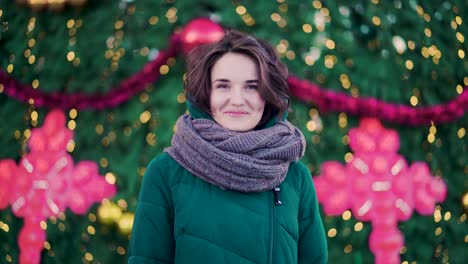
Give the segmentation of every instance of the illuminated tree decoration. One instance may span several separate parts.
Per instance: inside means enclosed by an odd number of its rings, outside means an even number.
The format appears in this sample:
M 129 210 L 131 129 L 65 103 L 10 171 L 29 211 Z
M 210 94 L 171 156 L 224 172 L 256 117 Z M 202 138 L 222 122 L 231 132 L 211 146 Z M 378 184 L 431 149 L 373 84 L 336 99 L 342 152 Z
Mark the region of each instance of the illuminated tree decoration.
M 323 205 L 324 214 L 336 216 L 350 209 L 358 220 L 371 222 L 373 229 L 369 238 L 369 246 L 374 255 L 376 264 L 387 264 L 400 263 L 400 250 L 405 242 L 403 236 L 397 227 L 397 222 L 408 220 L 415 209 L 421 214 L 430 216 L 434 211 L 436 202 L 440 202 L 445 199 L 447 190 L 445 184 L 441 178 L 431 177 L 430 171 L 426 163 L 417 162 L 408 167 L 407 163 L 403 157 L 397 154 L 400 144 L 398 135 L 396 131 L 384 129 L 377 119 L 371 118 L 361 119 L 360 127 L 351 129 L 349 133 L 350 146 L 354 153 L 352 159 L 345 166 L 335 161 L 323 162 L 321 175 L 314 178 L 319 202 Z

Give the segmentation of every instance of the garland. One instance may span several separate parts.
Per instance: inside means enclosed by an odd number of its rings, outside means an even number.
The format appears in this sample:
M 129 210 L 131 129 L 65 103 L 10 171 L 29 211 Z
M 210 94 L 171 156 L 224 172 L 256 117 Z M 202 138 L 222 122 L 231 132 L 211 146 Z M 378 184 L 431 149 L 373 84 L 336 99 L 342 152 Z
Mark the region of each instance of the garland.
M 332 91 L 290 75 L 288 81 L 292 95 L 305 102 L 314 103 L 320 111 L 325 112 L 333 111 L 342 112 L 352 115 L 373 117 L 390 122 L 412 126 L 447 123 L 462 117 L 468 110 L 468 91 L 467 86 L 458 97 L 444 104 L 416 108 L 405 105 L 391 104 L 375 98 L 356 98 L 342 92 Z M 168 59 L 175 56 L 187 47 L 194 44 L 184 40 L 184 32 L 200 30 L 200 23 L 215 23 L 201 18 L 194 20 L 188 24 L 183 32 L 179 34 L 173 34 L 170 39 L 168 49 L 160 52 L 156 58 L 148 63 L 139 71 L 113 88 L 106 94 L 68 94 L 60 92 L 45 94 L 29 85 L 23 85 L 7 74 L 0 70 L 0 82 L 3 86 L 5 94 L 25 103 L 32 102 L 36 107 L 59 108 L 65 110 L 73 108 L 80 110 L 87 109 L 100 110 L 118 106 L 143 90 L 149 84 L 153 83 L 159 79 L 160 75 L 159 69 L 166 63 Z

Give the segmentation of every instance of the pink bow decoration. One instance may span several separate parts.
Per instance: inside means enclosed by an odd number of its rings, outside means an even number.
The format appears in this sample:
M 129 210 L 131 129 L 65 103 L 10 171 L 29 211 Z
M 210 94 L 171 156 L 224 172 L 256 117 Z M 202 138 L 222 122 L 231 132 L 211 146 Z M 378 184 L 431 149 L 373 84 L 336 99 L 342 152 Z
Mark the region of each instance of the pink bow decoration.
M 442 179 L 432 177 L 427 164 L 420 162 L 415 163 L 408 168 L 406 160 L 402 156 L 397 154 L 400 144 L 398 135 L 395 131 L 385 129 L 377 119 L 371 118 L 361 119 L 359 128 L 352 128 L 349 133 L 350 147 L 354 153 L 352 160 L 344 166 L 335 161 L 327 161 L 322 164 L 322 174 L 314 178 L 318 200 L 323 205 L 324 214 L 338 216 L 349 208 L 358 220 L 371 222 L 373 229 L 369 238 L 369 246 L 375 257 L 375 264 L 395 264 L 400 263 L 400 250 L 404 244 L 403 236 L 397 227 L 398 221 L 409 220 L 415 208 L 420 214 L 427 215 L 433 214 L 435 207 L 435 203 L 444 201 L 448 189 Z
M 76 214 L 85 214 L 92 204 L 115 195 L 116 191 L 115 185 L 109 183 L 99 174 L 97 163 L 90 161 L 82 161 L 75 165 L 71 156 L 67 153 L 66 148 L 73 138 L 73 132 L 65 126 L 66 119 L 64 113 L 59 110 L 53 110 L 46 117 L 42 127 L 32 129 L 28 144 L 30 152 L 21 158 L 18 165 L 12 160 L 0 160 L 0 209 L 5 208 L 9 203 L 14 214 L 25 219 L 23 228 L 20 232 L 18 239 L 20 250 L 20 264 L 39 264 L 41 253 L 46 237 L 46 232 L 40 227 L 40 222 L 65 211 L 68 206 Z

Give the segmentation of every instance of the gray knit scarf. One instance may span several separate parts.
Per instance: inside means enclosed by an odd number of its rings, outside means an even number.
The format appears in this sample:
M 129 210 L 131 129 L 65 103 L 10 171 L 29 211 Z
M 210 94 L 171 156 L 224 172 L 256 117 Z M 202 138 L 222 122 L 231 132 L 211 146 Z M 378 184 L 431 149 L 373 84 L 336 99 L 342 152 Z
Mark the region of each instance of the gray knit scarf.
M 305 141 L 302 132 L 288 122 L 279 121 L 273 126 L 268 128 L 246 132 L 237 132 L 228 130 L 222 127 L 215 122 L 207 119 L 192 119 L 190 115 L 186 114 L 179 118 L 176 124 L 177 130 L 172 139 L 172 147 L 165 149 L 179 164 L 195 175 L 204 180 L 225 189 L 234 190 L 242 192 L 258 192 L 272 189 L 276 187 L 285 179 L 290 162 L 298 160 L 304 155 L 305 147 Z

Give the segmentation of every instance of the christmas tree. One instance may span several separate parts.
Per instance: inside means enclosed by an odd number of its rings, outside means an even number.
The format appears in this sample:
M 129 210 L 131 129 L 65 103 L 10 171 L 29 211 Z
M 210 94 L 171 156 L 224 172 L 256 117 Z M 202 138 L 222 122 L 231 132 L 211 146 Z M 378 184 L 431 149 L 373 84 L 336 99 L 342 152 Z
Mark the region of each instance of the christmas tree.
M 176 119 L 186 111 L 183 84 L 185 68 L 184 54 L 193 44 L 183 38 L 187 31 L 196 32 L 200 41 L 221 28 L 235 28 L 262 38 L 275 47 L 290 71 L 291 105 L 290 121 L 304 132 L 308 145 L 304 159 L 314 178 L 324 174 L 323 164 L 328 161 L 351 163 L 354 153 L 350 147 L 350 130 L 358 126 L 361 118 L 372 117 L 399 134 L 399 154 L 410 164 L 421 161 L 427 164 L 431 175 L 442 180 L 447 185 L 447 195 L 428 216 L 414 211 L 410 219 L 397 223 L 405 242 L 399 253 L 402 263 L 466 263 L 468 196 L 467 174 L 468 162 L 466 131 L 468 104 L 468 61 L 466 57 L 468 25 L 464 18 L 468 4 L 464 0 L 438 1 L 318 1 L 281 0 L 273 1 L 196 1 L 182 0 L 100 1 L 71 0 L 67 1 L 0 1 L 0 162 L 7 160 L 0 168 L 0 263 L 18 263 L 20 258 L 19 236 L 28 219 L 17 216 L 20 205 L 11 201 L 20 176 L 6 173 L 30 153 L 35 131 L 44 126 L 46 117 L 54 108 L 65 112 L 65 125 L 73 134 L 72 140 L 65 144 L 64 151 L 77 164 L 86 161 L 98 164 L 96 174 L 116 189 L 116 193 L 88 206 L 84 213 L 71 206 L 40 221 L 40 229 L 47 235 L 40 245 L 41 263 L 126 263 L 129 238 L 141 180 L 148 162 L 170 144 Z M 359 220 L 349 208 L 336 217 L 322 211 L 329 250 L 329 263 L 373 263 L 376 259 L 368 243 L 372 228 L 370 223 Z M 200 16 L 211 23 L 200 25 Z

